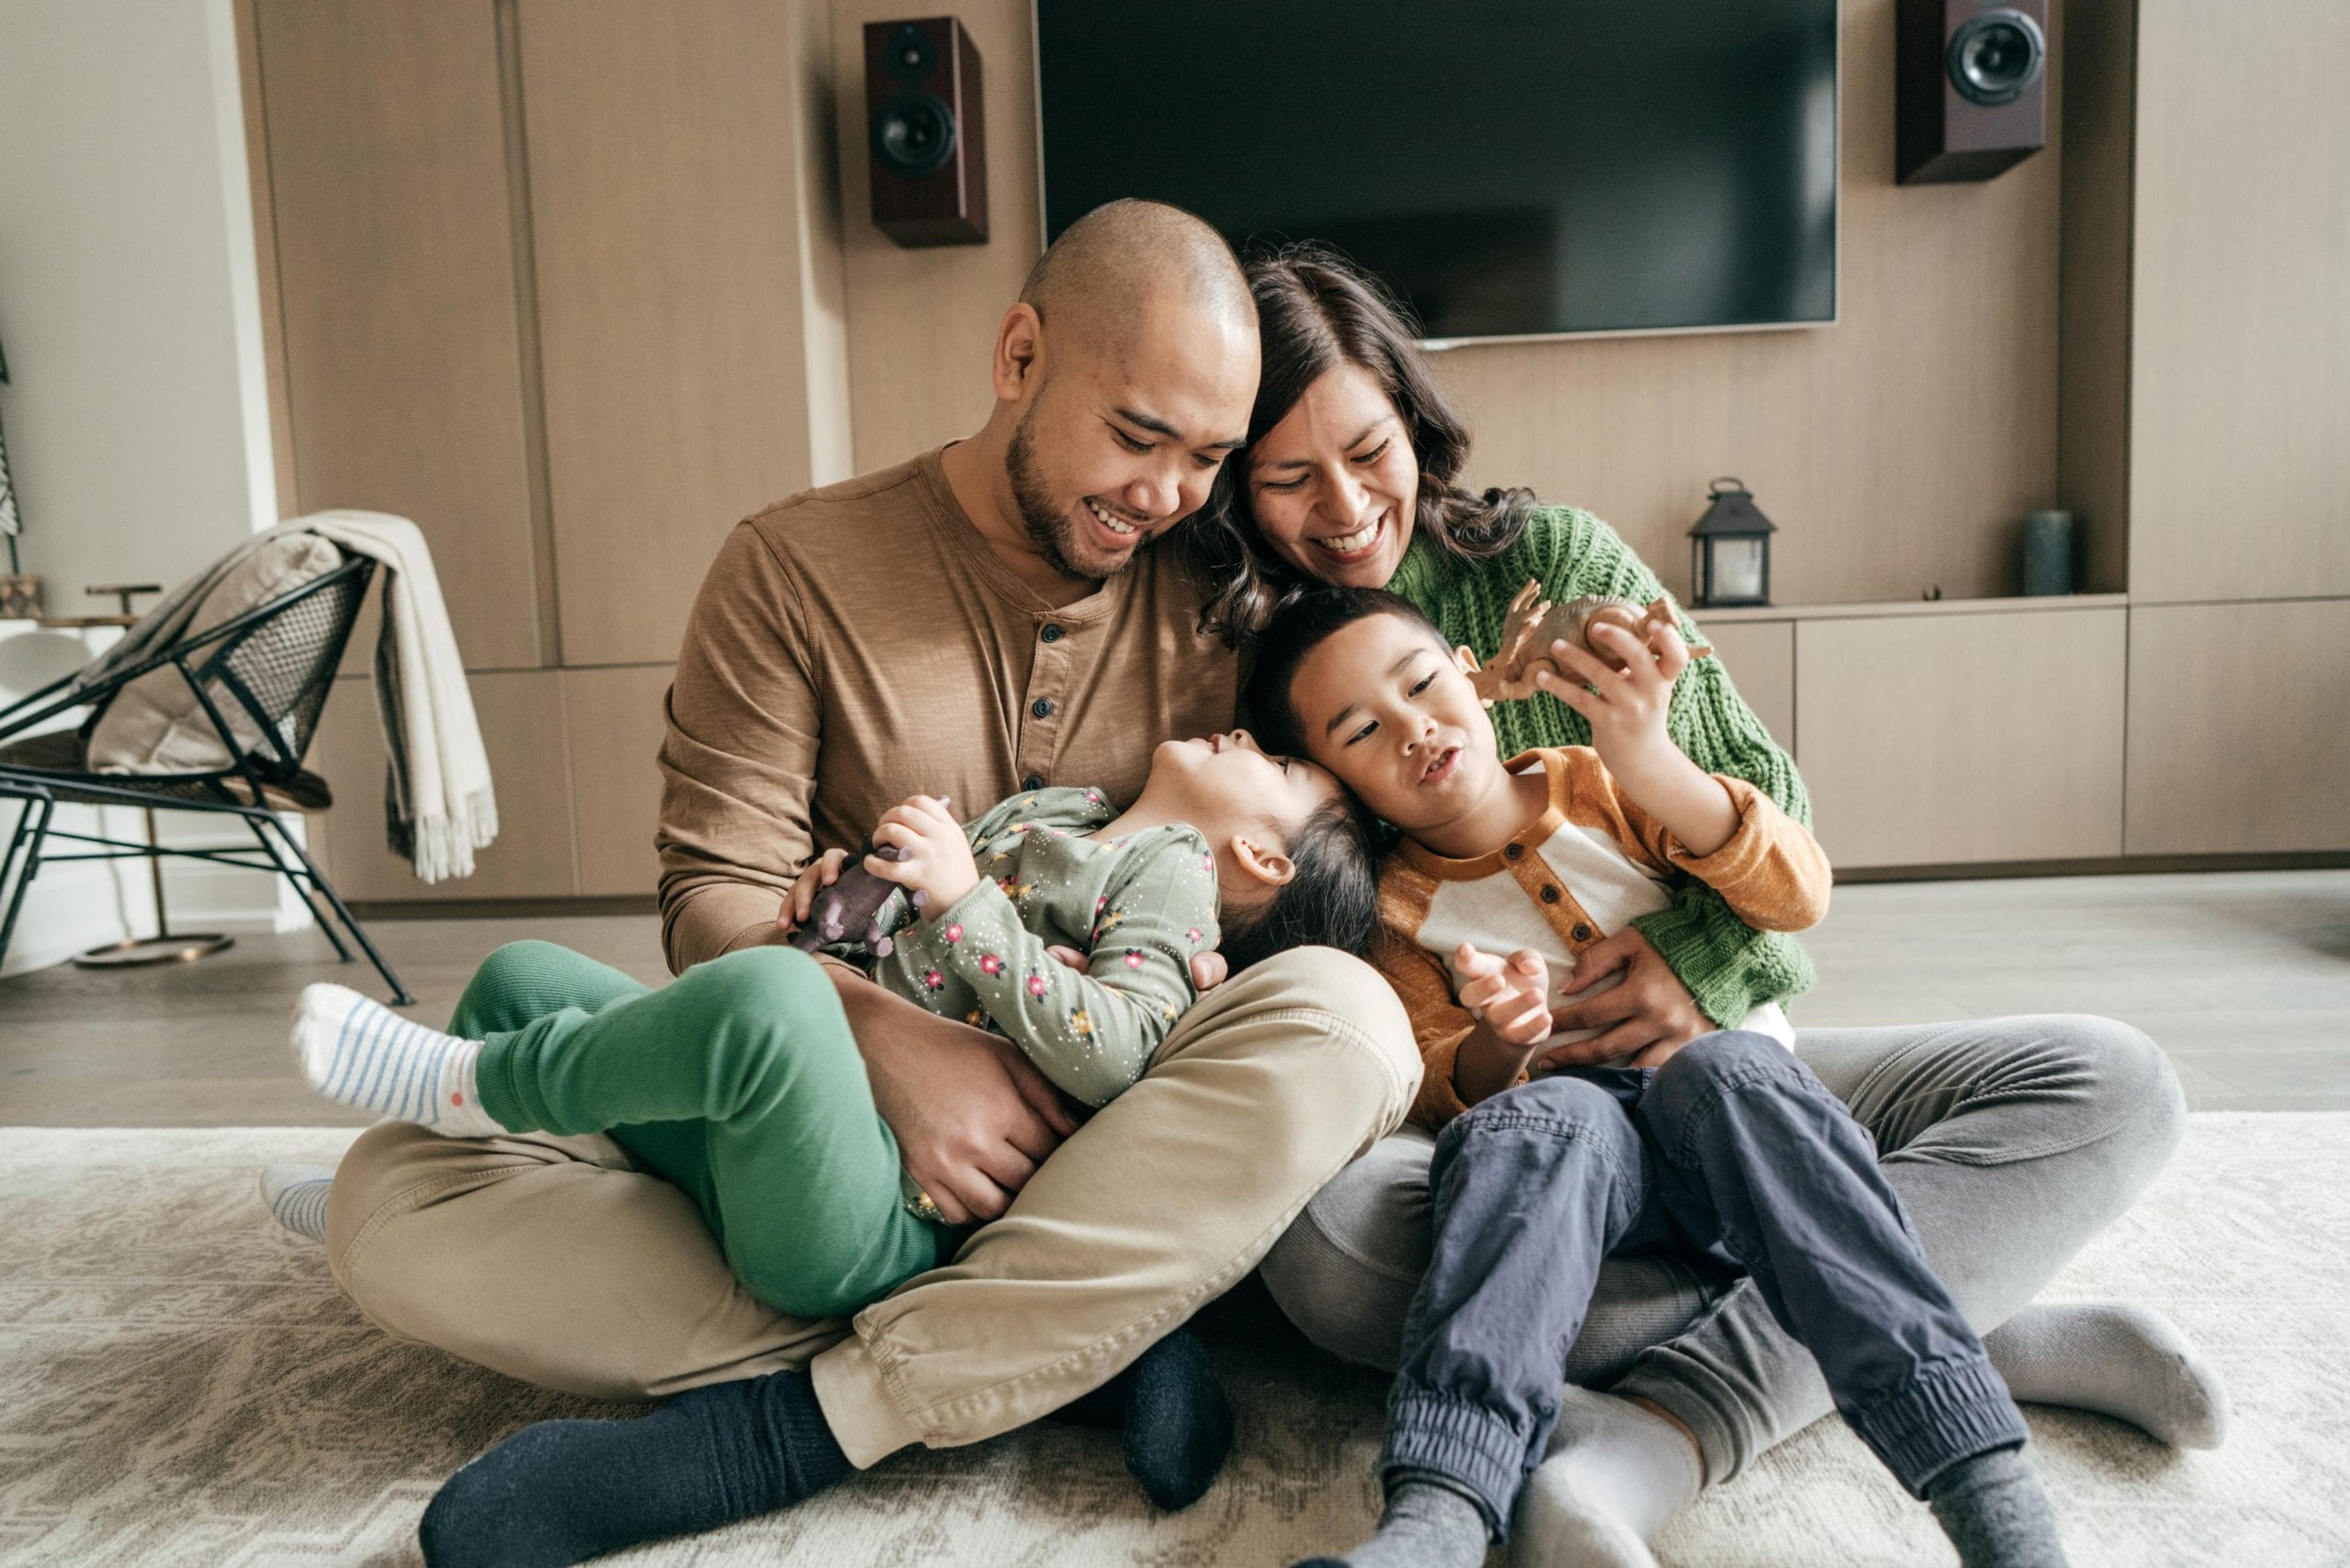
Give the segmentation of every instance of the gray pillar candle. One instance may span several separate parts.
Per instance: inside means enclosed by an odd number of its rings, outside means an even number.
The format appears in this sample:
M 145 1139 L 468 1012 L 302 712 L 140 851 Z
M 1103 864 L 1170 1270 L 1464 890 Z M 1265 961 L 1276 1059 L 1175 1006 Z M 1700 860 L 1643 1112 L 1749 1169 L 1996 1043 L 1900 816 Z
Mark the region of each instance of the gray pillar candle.
M 2059 510 L 2033 512 L 2023 521 L 2022 592 L 2026 596 L 2068 595 L 2074 591 L 2074 520 L 2072 513 Z

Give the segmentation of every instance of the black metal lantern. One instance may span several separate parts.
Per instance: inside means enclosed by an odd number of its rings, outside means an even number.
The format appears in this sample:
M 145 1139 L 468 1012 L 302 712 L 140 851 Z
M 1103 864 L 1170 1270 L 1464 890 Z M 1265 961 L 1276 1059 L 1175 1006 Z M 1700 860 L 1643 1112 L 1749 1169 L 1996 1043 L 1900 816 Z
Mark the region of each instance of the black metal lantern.
M 1770 604 L 1770 536 L 1775 526 L 1756 508 L 1742 480 L 1728 476 L 1710 482 L 1709 508 L 1692 529 L 1692 607 L 1762 607 Z

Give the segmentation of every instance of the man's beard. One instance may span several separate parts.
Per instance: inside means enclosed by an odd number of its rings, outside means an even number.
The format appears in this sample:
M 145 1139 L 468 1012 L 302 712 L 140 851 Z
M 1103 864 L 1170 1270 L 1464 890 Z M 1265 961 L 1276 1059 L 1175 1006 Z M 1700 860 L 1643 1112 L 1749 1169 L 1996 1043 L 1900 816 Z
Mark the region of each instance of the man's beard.
M 1066 512 L 1056 510 L 1042 479 L 1035 472 L 1030 426 L 1037 412 L 1033 404 L 1015 429 L 1005 449 L 1005 466 L 1010 487 L 1026 533 L 1041 559 L 1065 577 L 1098 581 L 1116 575 L 1131 563 L 1134 553 L 1130 550 L 1113 566 L 1082 563 L 1075 558 L 1076 525 Z

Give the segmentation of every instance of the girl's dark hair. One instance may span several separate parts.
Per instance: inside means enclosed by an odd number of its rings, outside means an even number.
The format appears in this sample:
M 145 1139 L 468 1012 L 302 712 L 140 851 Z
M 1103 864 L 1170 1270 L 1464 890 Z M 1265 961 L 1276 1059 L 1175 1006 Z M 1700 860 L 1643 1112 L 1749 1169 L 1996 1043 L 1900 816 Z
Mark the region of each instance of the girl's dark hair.
M 1222 923 L 1220 948 L 1232 974 L 1292 948 L 1314 944 L 1333 947 L 1359 957 L 1367 956 L 1377 919 L 1377 859 L 1374 819 L 1350 793 L 1342 788 L 1287 836 L 1285 848 L 1295 874 L 1268 901 L 1245 911 L 1232 910 Z
M 1531 491 L 1514 488 L 1472 493 L 1457 483 L 1470 447 L 1469 432 L 1430 372 L 1409 309 L 1378 281 L 1326 245 L 1302 244 L 1253 252 L 1244 264 L 1258 312 L 1263 369 L 1246 437 L 1253 444 L 1282 421 L 1314 381 L 1340 363 L 1352 363 L 1368 373 L 1386 393 L 1405 426 L 1419 470 L 1414 530 L 1453 556 L 1475 560 L 1501 554 L 1518 543 L 1534 500 Z M 1200 627 L 1236 647 L 1267 619 L 1284 594 L 1310 585 L 1261 543 L 1248 504 L 1247 453 L 1242 451 L 1225 462 L 1206 507 L 1174 536 L 1208 596 Z
M 1291 595 L 1279 607 L 1259 633 L 1253 646 L 1253 661 L 1243 695 L 1243 706 L 1261 746 L 1270 754 L 1308 756 L 1307 738 L 1290 695 L 1298 669 L 1315 649 L 1342 628 L 1377 615 L 1389 615 L 1424 630 L 1439 649 L 1448 647 L 1440 630 L 1411 602 L 1385 589 L 1326 585 Z

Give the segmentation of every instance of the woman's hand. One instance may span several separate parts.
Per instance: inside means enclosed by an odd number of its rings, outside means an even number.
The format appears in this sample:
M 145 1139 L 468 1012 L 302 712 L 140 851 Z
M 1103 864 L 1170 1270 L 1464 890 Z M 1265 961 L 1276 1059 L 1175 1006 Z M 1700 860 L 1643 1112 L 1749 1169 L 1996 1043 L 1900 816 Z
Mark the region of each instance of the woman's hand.
M 917 794 L 885 814 L 872 834 L 874 846 L 897 848 L 899 857 L 893 861 L 868 855 L 863 864 L 871 874 L 907 888 L 916 907 L 929 914 L 942 911 L 957 903 L 976 886 L 980 877 L 962 827 L 949 812 L 943 799 Z
M 1569 994 L 1584 992 L 1610 974 L 1622 974 L 1620 985 L 1555 1011 L 1551 1023 L 1557 1032 L 1596 1028 L 1602 1033 L 1590 1038 L 1556 1046 L 1543 1054 L 1537 1065 L 1546 1069 L 1630 1058 L 1629 1065 L 1656 1067 L 1693 1039 L 1718 1027 L 1698 1007 L 1691 993 L 1641 931 L 1628 925 L 1578 955 L 1576 968 L 1566 987 Z
M 1667 756 L 1680 757 L 1666 728 L 1674 680 L 1690 660 L 1686 644 L 1673 627 L 1652 624 L 1646 640 L 1617 626 L 1603 622 L 1590 628 L 1591 639 L 1624 668 L 1561 639 L 1553 642 L 1549 655 L 1560 673 L 1537 669 L 1534 679 L 1539 689 L 1568 705 L 1587 721 L 1601 761 L 1623 782 L 1654 771 Z

